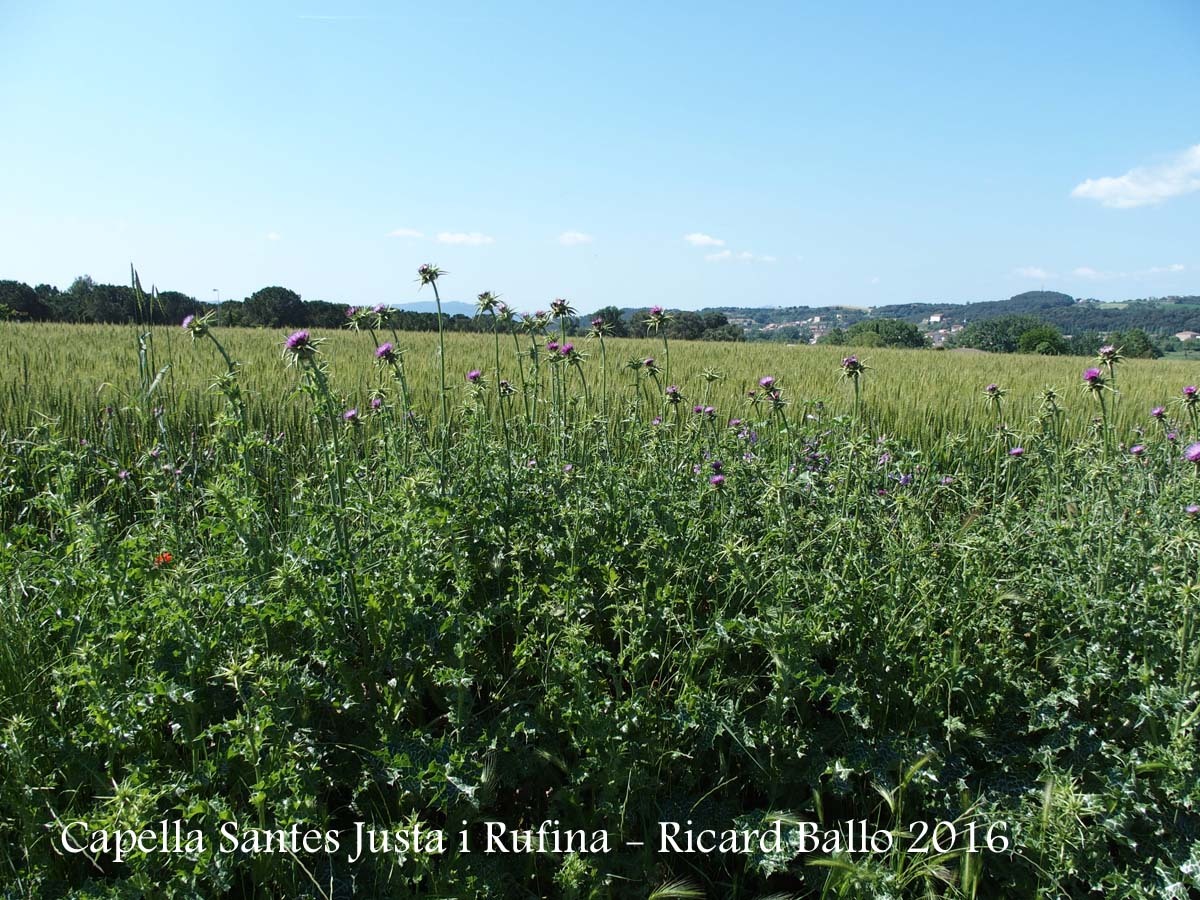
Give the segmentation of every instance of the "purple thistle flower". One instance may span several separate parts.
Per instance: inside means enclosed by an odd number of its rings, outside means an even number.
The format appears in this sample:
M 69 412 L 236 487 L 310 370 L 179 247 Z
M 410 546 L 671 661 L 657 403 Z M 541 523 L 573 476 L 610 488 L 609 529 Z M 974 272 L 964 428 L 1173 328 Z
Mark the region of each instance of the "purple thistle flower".
M 1185 459 L 1189 462 L 1200 465 L 1200 442 L 1196 442 L 1189 445 L 1185 450 Z
M 356 306 L 351 306 L 346 309 L 346 314 L 345 312 L 347 318 L 353 318 L 357 316 L 359 312 L 359 308 Z
M 129 472 L 123 469 L 118 472 L 117 478 L 121 481 L 127 481 L 129 477 Z
M 986 386 L 984 390 L 985 394 L 993 397 L 999 395 L 1000 391 L 998 384 L 993 383 Z
M 1184 509 L 1189 518 L 1196 518 L 1197 515 L 1200 515 L 1200 505 L 1194 504 L 1190 504 Z
M 383 401 L 381 397 L 376 396 L 370 399 L 370 406 L 373 411 L 378 411 L 382 406 Z
M 310 333 L 306 330 L 298 330 L 287 337 L 285 341 L 285 349 L 290 352 L 299 355 L 311 349 L 311 338 Z
M 384 314 L 387 310 L 387 307 L 383 304 L 376 304 L 372 309 L 373 314 L 380 316 Z
M 395 361 L 396 357 L 395 348 L 391 342 L 384 342 L 375 350 L 375 355 L 378 360 L 390 363 Z
M 1140 457 L 1145 454 L 1146 448 L 1142 445 L 1138 444 L 1131 447 L 1129 453 L 1135 457 Z
M 1116 356 L 1117 352 L 1116 348 L 1112 345 L 1104 345 L 1099 348 L 1098 355 L 1101 359 L 1110 360 Z
M 1198 390 L 1197 386 L 1192 385 L 1190 386 L 1185 386 L 1182 390 L 1182 395 L 1185 403 L 1193 403 L 1197 401 Z
M 715 419 L 716 410 L 713 406 L 706 406 L 703 410 L 703 414 L 709 419 Z
M 738 418 L 732 418 L 729 422 L 729 428 L 740 428 L 742 424 L 742 420 Z
M 1089 385 L 1095 386 L 1102 382 L 1102 374 L 1099 368 L 1089 367 L 1083 371 L 1083 380 Z
M 723 471 L 724 465 L 722 461 L 718 460 L 713 460 L 710 464 L 711 468 L 714 473 L 719 474 Z
M 697 404 L 693 406 L 692 411 L 693 413 L 698 415 L 702 413 L 704 409 L 702 405 Z
M 189 329 L 196 317 L 193 315 L 188 315 L 182 320 L 181 327 L 185 330 Z
M 1166 433 L 1166 438 L 1168 442 L 1175 442 L 1177 439 L 1177 434 L 1174 430 Z
M 563 466 L 563 473 L 569 475 L 573 471 L 574 467 L 572 463 L 568 463 Z
M 595 329 L 599 330 L 603 327 L 605 323 L 603 317 L 594 317 L 591 322 L 591 326 Z
M 466 381 L 472 384 L 478 384 L 482 377 L 482 372 L 477 369 L 472 369 L 466 375 Z
M 725 484 L 726 478 L 723 474 L 715 474 L 709 478 L 709 484 L 716 489 L 720 489 Z
M 349 408 L 343 414 L 343 420 L 349 424 L 357 424 L 359 418 L 359 414 L 357 408 Z
M 912 484 L 914 480 L 914 476 L 911 474 L 902 474 L 898 479 L 899 484 L 902 486 L 908 486 Z
M 841 364 L 843 377 L 857 379 L 866 371 L 867 367 L 858 360 L 857 356 L 851 355 L 842 359 Z
M 1150 411 L 1150 415 L 1155 419 L 1162 420 L 1165 416 L 1166 409 L 1162 406 L 1156 406 Z
M 651 369 L 655 367 L 656 360 L 652 357 L 648 357 L 643 360 L 643 366 L 646 368 Z
M 546 344 L 548 352 L 552 353 L 557 353 L 560 346 L 557 341 L 551 341 Z
M 571 356 L 575 349 L 573 343 L 568 342 L 561 345 L 560 350 L 561 355 L 565 357 Z
M 771 376 L 765 376 L 759 380 L 759 386 L 766 390 L 770 390 L 773 386 L 775 382 L 775 378 Z
M 651 425 L 658 426 L 662 424 L 662 416 L 655 416 L 652 420 Z
M 649 315 L 654 316 L 659 316 L 663 315 L 664 311 L 664 307 L 657 305 L 650 307 Z
M 678 404 L 682 399 L 682 395 L 679 387 L 675 385 L 669 385 L 665 392 L 666 399 L 673 404 Z
M 1010 449 L 1008 453 L 1009 456 L 1015 458 L 1019 458 L 1024 455 L 1025 449 L 1019 446 L 1017 446 Z
M 947 475 L 942 478 L 940 482 L 943 485 L 949 485 L 954 483 L 955 479 L 951 476 Z

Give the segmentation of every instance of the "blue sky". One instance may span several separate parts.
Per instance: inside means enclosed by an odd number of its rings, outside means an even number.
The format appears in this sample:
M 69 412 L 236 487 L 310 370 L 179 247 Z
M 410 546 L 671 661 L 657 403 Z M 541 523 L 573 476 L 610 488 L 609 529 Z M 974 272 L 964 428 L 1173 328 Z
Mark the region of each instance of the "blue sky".
M 0 277 L 65 286 L 78 274 L 123 284 L 132 261 L 146 282 L 204 297 L 241 297 L 266 284 L 283 284 L 310 298 L 362 303 L 416 300 L 415 268 L 428 260 L 447 270 L 447 300 L 494 290 L 523 310 L 562 295 L 587 312 L 603 305 L 876 305 L 908 301 L 996 299 L 1039 286 L 1104 299 L 1200 292 L 1200 4 L 1194 1 L 973 3 L 411 3 L 289 2 L 177 4 L 0 2 Z

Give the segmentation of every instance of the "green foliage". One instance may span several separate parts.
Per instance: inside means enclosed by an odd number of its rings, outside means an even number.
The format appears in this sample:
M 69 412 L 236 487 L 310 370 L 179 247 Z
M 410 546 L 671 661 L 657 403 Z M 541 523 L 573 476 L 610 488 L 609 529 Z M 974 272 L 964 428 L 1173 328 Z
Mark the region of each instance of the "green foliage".
M 876 346 L 899 348 L 920 348 L 928 346 L 925 337 L 915 325 L 898 319 L 882 318 L 874 318 L 856 323 L 845 331 L 844 345 L 869 347 Z
M 0 280 L 0 304 L 11 311 L 13 319 L 26 319 L 36 321 L 44 320 L 50 318 L 51 310 L 42 300 L 34 289 L 23 283 L 9 280 Z
M 300 295 L 293 291 L 279 286 L 273 286 L 260 289 L 246 299 L 244 305 L 245 324 L 272 327 L 287 327 L 291 324 L 304 324 L 304 311 Z
M 1022 315 L 1007 315 L 996 318 L 973 322 L 955 337 L 954 342 L 956 346 L 965 347 L 1000 353 L 1015 353 L 1019 348 L 1020 337 L 1027 332 L 1043 326 L 1043 322 L 1034 316 Z
M 846 331 L 838 327 L 833 327 L 818 339 L 818 345 L 839 346 L 843 346 L 846 341 Z
M 1123 356 L 1127 358 L 1133 358 L 1152 359 L 1161 357 L 1163 353 L 1145 331 L 1136 327 L 1125 331 L 1115 332 L 1109 336 L 1108 343 L 1120 348 Z
M 1039 325 L 1022 332 L 1018 339 L 1017 348 L 1019 352 L 1025 353 L 1047 355 L 1061 355 L 1067 353 L 1070 348 L 1068 343 L 1056 327 L 1050 325 Z
M 0 339 L 0 831 L 5 886 L 16 896 L 595 897 L 1171 897 L 1199 889 L 1197 573 L 1200 557 L 1195 470 L 1178 448 L 1199 434 L 1195 407 L 1173 402 L 1161 423 L 1146 414 L 1194 381 L 1190 363 L 1119 361 L 1119 387 L 1096 426 L 1096 400 L 1079 390 L 1078 360 L 1029 360 L 877 349 L 852 394 L 835 349 L 673 343 L 606 339 L 607 370 L 596 341 L 579 341 L 575 360 L 551 355 L 539 334 L 451 335 L 443 344 L 361 319 L 284 365 L 279 334 L 218 327 L 205 331 L 5 323 Z M 216 853 L 215 833 L 225 821 L 247 828 L 447 828 L 453 841 L 445 854 Z M 124 828 L 176 817 L 210 836 L 198 854 L 64 855 L 54 849 L 61 820 Z M 453 844 L 463 823 L 478 842 L 488 821 L 611 831 L 612 853 L 461 854 Z M 699 829 L 782 825 L 783 848 L 741 853 L 657 853 L 658 822 L 691 820 Z M 799 848 L 804 822 L 832 829 L 853 819 L 893 835 L 901 849 L 876 854 Z M 908 853 L 915 823 L 951 823 L 960 838 L 944 852 Z M 982 852 L 966 853 L 962 837 L 974 823 Z M 394 362 L 374 362 L 382 339 L 394 343 Z

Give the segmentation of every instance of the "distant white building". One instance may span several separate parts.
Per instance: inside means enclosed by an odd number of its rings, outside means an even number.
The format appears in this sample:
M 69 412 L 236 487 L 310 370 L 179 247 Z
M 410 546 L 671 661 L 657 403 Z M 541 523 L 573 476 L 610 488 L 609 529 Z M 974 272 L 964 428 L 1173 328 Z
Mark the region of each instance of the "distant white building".
M 1182 342 L 1192 341 L 1200 339 L 1200 334 L 1199 332 L 1188 330 L 1175 333 L 1175 337 Z
M 940 324 L 944 317 L 940 314 L 933 314 L 928 319 L 929 324 Z

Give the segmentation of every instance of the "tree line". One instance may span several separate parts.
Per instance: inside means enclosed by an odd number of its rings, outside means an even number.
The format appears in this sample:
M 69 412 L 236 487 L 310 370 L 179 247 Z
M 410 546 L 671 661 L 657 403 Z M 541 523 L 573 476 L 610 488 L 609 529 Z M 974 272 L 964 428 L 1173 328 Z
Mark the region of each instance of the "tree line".
M 341 328 L 347 321 L 347 304 L 320 300 L 303 300 L 297 292 L 277 285 L 261 288 L 243 300 L 227 300 L 217 304 L 205 302 L 177 291 L 161 291 L 148 298 L 130 286 L 97 283 L 87 275 L 77 277 L 65 291 L 46 283 L 33 286 L 15 280 L 0 280 L 0 319 L 35 322 L 177 324 L 186 316 L 215 312 L 215 322 L 221 326 L 284 328 Z M 724 341 L 744 341 L 743 329 L 730 323 L 724 312 L 673 312 L 664 327 L 672 339 Z M 596 317 L 605 321 L 605 332 L 618 337 L 644 337 L 648 309 L 625 310 L 609 305 L 590 316 L 568 318 L 567 334 L 584 334 Z M 437 331 L 437 313 L 389 308 L 389 322 L 401 331 Z M 442 328 L 460 332 L 492 332 L 491 317 L 443 314 Z

